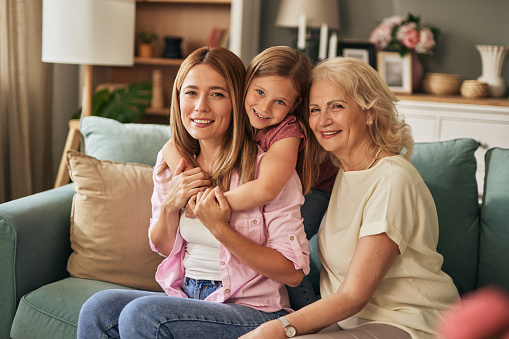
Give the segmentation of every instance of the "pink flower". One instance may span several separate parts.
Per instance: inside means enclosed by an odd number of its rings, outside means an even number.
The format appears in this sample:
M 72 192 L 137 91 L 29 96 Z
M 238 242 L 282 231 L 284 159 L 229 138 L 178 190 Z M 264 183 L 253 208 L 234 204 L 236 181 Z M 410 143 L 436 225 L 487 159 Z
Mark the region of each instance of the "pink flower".
M 420 31 L 420 35 L 419 42 L 416 47 L 415 49 L 417 53 L 422 54 L 426 54 L 431 53 L 431 49 L 436 45 L 433 34 L 428 28 L 422 28 Z
M 416 29 L 417 27 L 416 23 L 411 22 L 405 24 L 400 27 L 399 28 L 396 34 L 396 36 L 401 42 L 404 46 L 410 49 L 415 49 L 416 46 L 419 41 L 419 34 Z
M 509 296 L 500 290 L 493 287 L 487 287 L 467 295 L 463 297 L 462 301 L 455 304 L 445 313 L 443 321 L 439 324 L 438 331 L 440 338 L 447 339 L 470 339 L 493 338 L 509 338 Z
M 402 24 L 405 19 L 404 17 L 397 15 L 393 15 L 393 16 L 386 18 L 382 21 L 381 25 L 387 26 L 391 29 L 396 26 L 398 26 Z
M 386 25 L 380 24 L 371 34 L 369 40 L 374 44 L 380 49 L 383 49 L 387 47 L 392 38 L 391 35 L 392 28 Z

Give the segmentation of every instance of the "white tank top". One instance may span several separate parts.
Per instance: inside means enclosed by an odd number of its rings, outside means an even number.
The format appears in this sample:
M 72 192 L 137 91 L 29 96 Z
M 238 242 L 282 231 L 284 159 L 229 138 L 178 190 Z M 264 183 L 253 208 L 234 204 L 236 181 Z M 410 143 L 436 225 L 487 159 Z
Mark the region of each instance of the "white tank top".
M 180 218 L 180 232 L 183 238 L 186 242 L 186 249 L 183 261 L 183 265 L 185 269 L 185 276 L 190 278 L 202 280 L 213 280 L 220 281 L 222 280 L 219 261 L 219 253 L 220 243 L 201 222 L 198 218 L 186 218 L 183 212 Z

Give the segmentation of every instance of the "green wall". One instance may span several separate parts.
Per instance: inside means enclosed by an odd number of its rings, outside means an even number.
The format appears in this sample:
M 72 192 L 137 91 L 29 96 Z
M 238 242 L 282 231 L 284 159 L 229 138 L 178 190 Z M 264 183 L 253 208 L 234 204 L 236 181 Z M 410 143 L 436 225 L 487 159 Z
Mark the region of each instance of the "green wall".
M 430 24 L 441 30 L 441 35 L 434 49 L 434 54 L 430 56 L 425 56 L 421 58 L 426 72 L 459 74 L 462 80 L 475 79 L 481 75 L 482 69 L 480 56 L 475 46 L 476 44 L 509 46 L 509 0 L 338 0 L 342 28 L 338 32 L 338 39 L 358 39 L 367 40 L 371 32 L 383 18 L 396 14 L 405 16 L 409 13 L 421 16 L 421 22 Z M 274 27 L 274 23 L 279 6 L 280 0 L 262 0 L 260 32 L 260 49 L 276 45 L 294 45 L 297 34 L 296 29 Z M 509 58 L 507 58 L 502 72 L 502 76 L 509 85 Z M 316 31 L 317 37 L 320 32 Z

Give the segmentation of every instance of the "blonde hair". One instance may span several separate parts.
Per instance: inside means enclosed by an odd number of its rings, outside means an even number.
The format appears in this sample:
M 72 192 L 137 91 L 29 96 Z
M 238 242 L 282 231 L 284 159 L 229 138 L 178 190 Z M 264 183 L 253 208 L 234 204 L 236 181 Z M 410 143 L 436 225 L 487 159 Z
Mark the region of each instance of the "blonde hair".
M 179 98 L 182 85 L 190 69 L 197 65 L 206 65 L 210 66 L 225 78 L 232 104 L 232 121 L 225 135 L 224 143 L 216 155 L 211 174 L 212 184 L 218 186 L 224 191 L 229 190 L 232 171 L 236 170 L 242 184 L 254 179 L 256 161 L 258 149 L 250 135 L 249 129 L 250 125 L 248 118 L 244 112 L 242 97 L 245 78 L 245 68 L 240 58 L 226 48 L 218 47 L 203 47 L 190 54 L 181 65 L 174 81 L 170 111 L 171 137 L 179 153 L 190 163 L 199 168 L 194 156 L 200 154 L 200 145 L 198 140 L 193 138 L 186 130 L 182 121 Z M 158 172 L 161 173 L 168 167 L 164 165 Z
M 255 78 L 270 76 L 278 76 L 290 79 L 294 88 L 297 92 L 299 96 L 296 100 L 301 99 L 301 102 L 295 108 L 292 114 L 296 116 L 298 122 L 304 134 L 306 145 L 303 151 L 299 152 L 296 168 L 302 183 L 304 193 L 308 192 L 313 184 L 315 179 L 318 175 L 319 163 L 318 157 L 319 153 L 319 146 L 315 139 L 310 137 L 312 133 L 307 122 L 309 117 L 308 102 L 309 84 L 311 69 L 311 63 L 309 58 L 306 54 L 286 46 L 275 46 L 266 49 L 258 54 L 250 63 L 247 69 L 245 89 L 244 90 L 244 101 L 249 88 Z M 251 126 L 253 135 L 260 131 Z
M 388 152 L 402 155 L 410 161 L 414 143 L 410 126 L 405 123 L 404 117 L 398 114 L 395 104 L 398 100 L 377 71 L 364 62 L 353 58 L 340 57 L 326 60 L 317 65 L 312 72 L 311 82 L 318 80 L 325 80 L 344 89 L 348 95 L 354 99 L 361 109 L 371 111 L 373 115 L 373 122 L 369 127 L 370 136 L 374 144 Z

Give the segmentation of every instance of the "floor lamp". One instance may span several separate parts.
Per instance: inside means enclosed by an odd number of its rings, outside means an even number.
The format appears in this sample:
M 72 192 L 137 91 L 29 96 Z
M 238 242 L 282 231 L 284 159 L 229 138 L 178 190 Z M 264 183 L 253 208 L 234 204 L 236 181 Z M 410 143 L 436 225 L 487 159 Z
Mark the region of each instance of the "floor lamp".
M 85 69 L 82 97 L 82 117 L 92 115 L 92 79 L 93 65 L 122 66 L 133 66 L 134 55 L 135 0 L 43 0 L 42 41 L 42 62 L 84 65 Z M 81 137 L 79 130 L 79 120 L 71 120 L 69 124 L 69 132 L 64 149 L 57 176 L 55 187 L 69 183 L 69 173 L 66 166 L 65 155 L 67 149 L 78 149 Z

